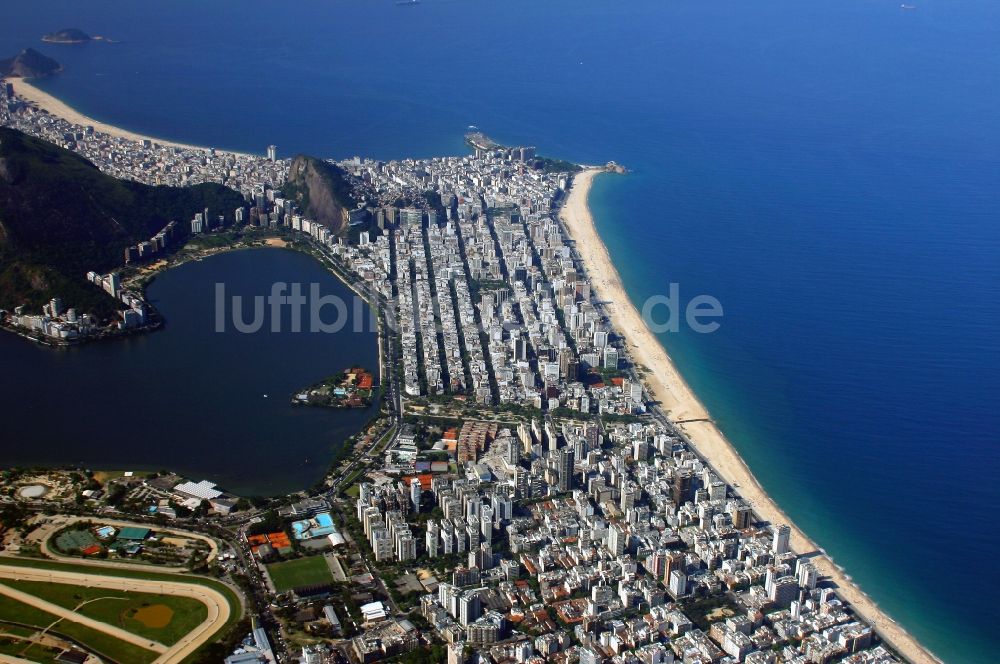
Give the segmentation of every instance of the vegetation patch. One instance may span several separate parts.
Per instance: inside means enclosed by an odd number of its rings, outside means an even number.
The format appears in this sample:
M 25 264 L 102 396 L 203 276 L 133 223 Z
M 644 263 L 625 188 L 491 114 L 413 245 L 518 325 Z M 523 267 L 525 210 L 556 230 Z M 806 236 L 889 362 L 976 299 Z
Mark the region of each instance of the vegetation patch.
M 374 391 L 372 374 L 363 368 L 351 368 L 329 377 L 320 382 L 300 391 L 292 397 L 292 405 L 305 405 L 335 408 L 363 408 L 370 405 Z
M 186 582 L 206 587 L 221 593 L 229 603 L 230 617 L 224 625 L 219 626 L 218 635 L 242 636 L 246 631 L 241 623 L 243 608 L 239 597 L 226 585 L 213 579 L 190 574 L 180 575 L 120 568 L 101 568 L 100 574 L 106 576 L 159 580 L 175 582 Z M 13 566 L 72 571 L 90 574 L 96 573 L 94 567 L 77 564 L 35 559 L 9 557 L 4 559 L 3 564 Z M 195 662 L 212 662 L 220 660 L 232 650 L 225 648 L 223 654 L 214 642 L 210 642 L 198 650 L 188 661 Z M 155 659 L 155 653 L 143 649 L 135 648 L 139 653 L 136 657 L 114 657 L 107 653 L 113 660 L 141 663 Z M 0 611 L 0 622 L 25 622 L 3 617 Z M 21 610 L 29 608 L 19 603 L 10 602 Z M 147 652 L 153 657 L 146 658 L 141 654 Z M 67 630 L 59 629 L 68 636 L 72 636 Z M 14 610 L 13 615 L 18 616 L 20 611 Z M 128 644 L 121 644 L 125 647 L 134 648 Z M 60 628 L 65 624 L 72 625 L 71 623 L 60 623 Z
M 157 653 L 120 640 L 104 633 L 79 624 L 64 620 L 60 621 L 58 617 L 42 610 L 31 607 L 5 596 L 0 596 L 0 622 L 41 629 L 53 626 L 48 631 L 75 641 L 87 648 L 114 661 L 141 664 L 151 662 L 157 658 Z M 33 647 L 23 657 L 33 659 Z
M 285 592 L 299 588 L 333 583 L 333 578 L 324 556 L 312 556 L 268 565 L 267 570 L 277 592 Z
M 105 623 L 119 627 L 135 634 L 170 646 L 177 642 L 207 618 L 207 608 L 199 601 L 192 598 L 99 588 L 93 588 L 69 584 L 6 580 L 4 584 L 30 594 L 43 600 Z
M 125 248 L 150 238 L 172 220 L 178 220 L 182 242 L 189 232 L 188 221 L 195 212 L 208 209 L 229 213 L 244 202 L 241 194 L 218 184 L 205 183 L 189 187 L 155 187 L 118 179 L 100 172 L 93 164 L 76 154 L 9 128 L 0 127 L 0 159 L 4 164 L 5 177 L 0 178 L 0 218 L 4 220 L 3 240 L 0 244 L 0 308 L 10 309 L 25 304 L 28 312 L 39 312 L 42 305 L 57 295 L 81 313 L 90 312 L 103 319 L 114 316 L 120 304 L 84 278 L 88 270 L 104 273 L 121 266 Z

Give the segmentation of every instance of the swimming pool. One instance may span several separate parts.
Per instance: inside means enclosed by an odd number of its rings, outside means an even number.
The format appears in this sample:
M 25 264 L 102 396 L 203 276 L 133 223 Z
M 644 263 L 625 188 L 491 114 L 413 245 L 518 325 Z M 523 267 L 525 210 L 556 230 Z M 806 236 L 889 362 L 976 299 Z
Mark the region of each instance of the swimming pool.
M 330 513 L 320 513 L 311 519 L 296 521 L 291 524 L 296 539 L 303 540 L 326 536 L 337 531 Z

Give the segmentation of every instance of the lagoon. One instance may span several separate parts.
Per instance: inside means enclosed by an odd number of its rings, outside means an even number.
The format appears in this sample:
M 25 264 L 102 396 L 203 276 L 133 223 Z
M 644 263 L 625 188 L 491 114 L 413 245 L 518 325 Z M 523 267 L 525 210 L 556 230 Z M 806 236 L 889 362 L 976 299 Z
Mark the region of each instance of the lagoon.
M 148 288 L 148 297 L 168 321 L 161 331 L 116 341 L 59 349 L 37 346 L 12 334 L 0 334 L 0 364 L 5 378 L 0 382 L 0 400 L 4 405 L 4 444 L 0 449 L 0 465 L 77 465 L 93 469 L 173 470 L 197 479 L 206 478 L 242 495 L 282 493 L 306 488 L 322 478 L 334 452 L 375 414 L 377 407 L 339 411 L 291 406 L 289 399 L 295 391 L 354 364 L 378 371 L 377 336 L 369 327 L 357 332 L 352 322 L 336 333 L 293 332 L 288 320 L 273 333 L 268 307 L 261 331 L 244 335 L 229 325 L 224 333 L 216 332 L 215 309 L 216 283 L 225 283 L 227 295 L 241 295 L 245 301 L 270 294 L 274 281 L 318 286 L 321 293 L 352 300 L 353 293 L 309 256 L 289 250 L 264 248 L 235 251 L 179 266 L 160 275 Z

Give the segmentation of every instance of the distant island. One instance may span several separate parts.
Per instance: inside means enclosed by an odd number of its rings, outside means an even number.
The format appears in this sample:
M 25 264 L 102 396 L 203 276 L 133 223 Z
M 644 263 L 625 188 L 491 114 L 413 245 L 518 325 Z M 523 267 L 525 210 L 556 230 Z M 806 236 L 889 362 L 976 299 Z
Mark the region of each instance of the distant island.
M 57 61 L 30 48 L 26 48 L 15 56 L 0 60 L 0 77 L 41 78 L 61 71 L 62 67 Z
M 42 42 L 62 44 L 78 44 L 87 43 L 93 41 L 111 41 L 106 38 L 98 35 L 92 36 L 77 28 L 66 28 L 47 34 L 42 37 Z

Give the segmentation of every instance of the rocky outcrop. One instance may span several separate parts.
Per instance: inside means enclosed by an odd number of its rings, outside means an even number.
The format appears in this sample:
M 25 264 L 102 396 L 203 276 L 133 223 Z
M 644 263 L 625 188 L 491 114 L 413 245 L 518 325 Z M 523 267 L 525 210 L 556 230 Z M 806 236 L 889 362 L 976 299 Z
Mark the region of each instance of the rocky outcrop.
M 61 65 L 55 60 L 46 56 L 28 47 L 14 57 L 0 60 L 0 77 L 40 78 L 62 71 Z
M 47 34 L 42 37 L 42 41 L 49 43 L 70 44 L 76 44 L 87 43 L 93 40 L 91 36 L 81 30 L 74 28 L 68 28 Z
M 293 159 L 283 193 L 297 204 L 307 218 L 317 221 L 331 229 L 335 233 L 347 228 L 349 221 L 349 211 L 355 207 L 347 174 L 337 166 L 309 156 L 299 155 Z

